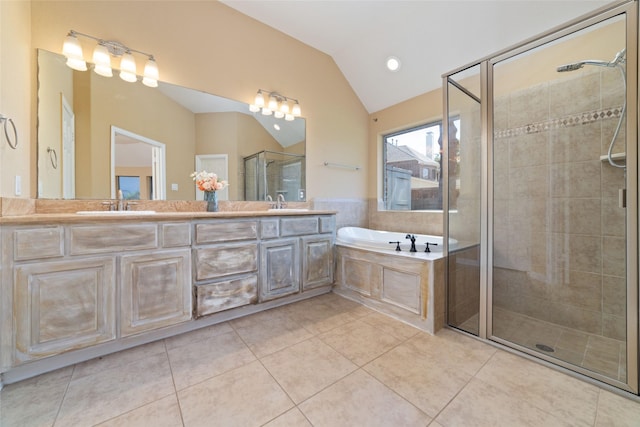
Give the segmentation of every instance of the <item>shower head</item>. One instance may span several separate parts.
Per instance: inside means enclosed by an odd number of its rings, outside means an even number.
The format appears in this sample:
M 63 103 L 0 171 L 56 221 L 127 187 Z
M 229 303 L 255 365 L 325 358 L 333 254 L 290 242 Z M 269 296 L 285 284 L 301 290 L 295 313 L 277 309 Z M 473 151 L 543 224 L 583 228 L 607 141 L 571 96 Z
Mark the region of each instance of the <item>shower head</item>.
M 605 67 L 615 67 L 624 62 L 625 58 L 626 49 L 623 49 L 617 53 L 613 60 L 609 62 L 600 60 L 585 60 L 573 63 L 562 65 L 557 68 L 557 72 L 563 72 L 574 71 L 584 67 L 586 65 L 598 66 Z

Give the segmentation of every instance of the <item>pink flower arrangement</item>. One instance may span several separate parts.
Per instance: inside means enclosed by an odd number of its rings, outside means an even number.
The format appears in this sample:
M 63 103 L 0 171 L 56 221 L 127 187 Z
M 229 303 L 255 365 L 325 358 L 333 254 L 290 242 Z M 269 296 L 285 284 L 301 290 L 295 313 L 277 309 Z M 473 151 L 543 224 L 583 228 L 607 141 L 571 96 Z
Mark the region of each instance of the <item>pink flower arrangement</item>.
M 196 184 L 201 191 L 210 192 L 224 189 L 228 186 L 228 182 L 224 180 L 218 180 L 216 173 L 211 173 L 204 171 L 195 172 L 190 175 L 196 183 Z

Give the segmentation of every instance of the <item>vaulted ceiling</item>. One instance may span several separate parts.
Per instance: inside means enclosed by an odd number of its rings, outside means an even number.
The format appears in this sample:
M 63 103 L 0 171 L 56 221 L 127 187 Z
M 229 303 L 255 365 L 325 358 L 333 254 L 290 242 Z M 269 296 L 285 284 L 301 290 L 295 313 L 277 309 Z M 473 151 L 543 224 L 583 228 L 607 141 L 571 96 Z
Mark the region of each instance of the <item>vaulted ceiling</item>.
M 412 0 L 220 0 L 225 4 L 247 15 L 331 56 L 348 81 L 368 112 L 375 112 L 439 87 L 442 74 L 520 42 L 612 2 L 605 0 Z M 388 56 L 397 56 L 401 62 L 401 68 L 395 72 L 388 71 L 384 65 Z

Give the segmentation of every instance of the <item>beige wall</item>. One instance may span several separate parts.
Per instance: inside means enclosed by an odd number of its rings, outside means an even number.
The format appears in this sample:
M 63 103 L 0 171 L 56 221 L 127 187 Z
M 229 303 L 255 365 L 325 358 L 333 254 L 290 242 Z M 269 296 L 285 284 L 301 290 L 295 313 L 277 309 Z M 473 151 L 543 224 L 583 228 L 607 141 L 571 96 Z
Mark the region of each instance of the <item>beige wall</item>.
M 20 175 L 22 183 L 21 190 L 22 196 L 28 196 L 32 171 L 35 176 L 35 154 L 32 155 L 30 143 L 34 126 L 31 113 L 35 105 L 35 96 L 32 91 L 35 73 L 32 68 L 35 58 L 35 52 L 31 50 L 31 36 L 30 32 L 31 24 L 31 6 L 29 2 L 15 1 L 0 1 L 0 113 L 12 119 L 17 129 L 18 137 L 18 146 L 16 150 L 10 149 L 3 132 L 0 135 L 0 196 L 15 197 L 14 177 Z
M 151 52 L 156 56 L 162 80 L 249 103 L 258 89 L 274 90 L 299 99 L 307 122 L 307 194 L 309 198 L 321 197 L 343 198 L 364 197 L 367 192 L 367 124 L 368 114 L 331 57 L 217 2 L 185 1 L 81 1 L 60 2 L 56 1 L 2 2 L 2 64 L 12 64 L 11 69 L 2 68 L 3 102 L 14 103 L 21 126 L 21 138 L 35 145 L 35 138 L 31 139 L 31 129 L 35 129 L 35 97 L 30 94 L 35 89 L 36 49 L 41 48 L 60 53 L 64 38 L 70 29 L 121 42 L 140 50 Z M 13 181 L 7 182 L 18 170 L 22 174 L 26 193 L 29 183 L 26 179 L 29 173 L 35 176 L 35 153 L 26 142 L 21 151 L 7 155 L 2 150 L 2 196 L 11 196 Z M 329 170 L 322 165 L 325 160 L 362 165 L 363 170 L 355 175 L 343 170 Z M 82 39 L 86 60 L 90 59 L 93 44 Z M 35 195 L 35 178 L 31 186 L 31 195 Z M 4 45 L 9 45 L 12 51 L 4 53 Z M 167 182 L 178 182 L 168 175 Z M 30 116 L 34 122 L 27 125 Z

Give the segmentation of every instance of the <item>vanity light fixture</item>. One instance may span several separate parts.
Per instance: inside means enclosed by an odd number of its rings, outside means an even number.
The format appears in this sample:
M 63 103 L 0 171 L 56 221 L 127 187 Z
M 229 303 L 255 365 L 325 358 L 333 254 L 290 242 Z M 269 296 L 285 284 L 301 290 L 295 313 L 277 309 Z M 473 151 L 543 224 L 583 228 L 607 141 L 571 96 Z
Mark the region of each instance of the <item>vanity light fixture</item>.
M 250 111 L 255 113 L 260 112 L 264 115 L 269 115 L 273 114 L 275 118 L 283 118 L 287 121 L 291 121 L 301 116 L 301 109 L 298 100 L 284 96 L 276 92 L 271 92 L 259 89 L 253 104 L 250 104 L 249 109 Z M 265 95 L 269 96 L 266 105 L 265 103 Z
M 97 41 L 97 44 L 93 52 L 94 72 L 102 76 L 109 77 L 113 76 L 111 64 L 111 56 L 120 58 L 120 78 L 128 82 L 136 82 L 137 80 L 135 59 L 132 52 L 138 53 L 148 57 L 144 69 L 142 83 L 150 87 L 157 87 L 159 75 L 157 64 L 153 55 L 138 50 L 132 49 L 117 41 L 104 40 L 90 35 L 70 30 L 65 40 L 63 47 L 63 54 L 67 59 L 66 63 L 70 68 L 80 71 L 87 71 L 87 65 L 83 55 L 82 48 L 77 36 L 82 36 Z

